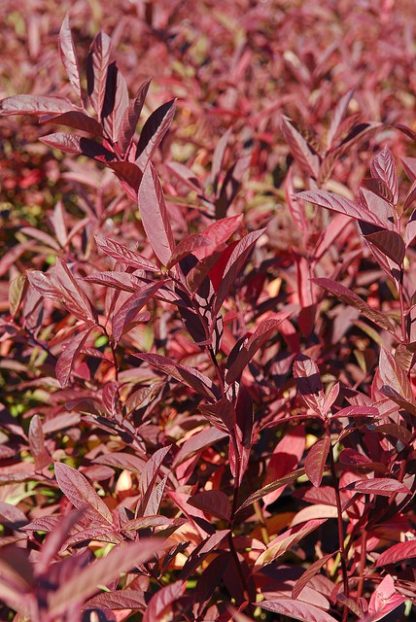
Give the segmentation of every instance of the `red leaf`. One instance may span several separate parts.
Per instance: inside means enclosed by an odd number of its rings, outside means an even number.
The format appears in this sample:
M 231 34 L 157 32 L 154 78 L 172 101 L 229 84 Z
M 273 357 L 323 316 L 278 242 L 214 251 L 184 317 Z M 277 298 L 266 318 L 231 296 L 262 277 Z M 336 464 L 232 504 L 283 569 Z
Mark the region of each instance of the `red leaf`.
M 138 194 L 139 209 L 144 228 L 152 249 L 159 260 L 163 265 L 167 265 L 172 254 L 175 246 L 169 218 L 161 186 L 158 178 L 153 166 L 150 164 L 145 170 Z
M 321 483 L 326 462 L 331 445 L 329 436 L 325 434 L 325 437 L 314 444 L 309 451 L 305 463 L 305 471 L 307 476 L 315 487 L 319 487 Z
M 416 558 L 416 539 L 405 542 L 400 542 L 392 546 L 381 554 L 378 558 L 376 562 L 376 567 L 393 564 L 410 559 Z
M 363 221 L 380 226 L 383 226 L 381 221 L 377 217 L 361 206 L 340 195 L 325 191 L 318 190 L 316 191 L 305 191 L 297 194 L 297 197 L 316 205 L 326 208 L 330 210 L 344 214 L 353 218 L 356 220 Z
M 372 244 L 373 244 L 387 256 L 400 266 L 402 265 L 406 250 L 405 244 L 401 236 L 395 231 L 382 230 L 369 234 L 364 235 L 365 239 Z
M 388 478 L 375 478 L 371 479 L 365 479 L 352 482 L 345 487 L 346 490 L 352 490 L 355 492 L 365 494 L 372 494 L 390 497 L 399 493 L 410 494 L 410 490 L 400 482 L 394 479 Z
M 100 498 L 86 478 L 77 470 L 63 463 L 55 463 L 55 474 L 59 487 L 65 495 L 77 509 L 85 509 L 85 515 L 92 523 L 106 524 L 106 526 L 113 526 L 113 520 L 111 512 L 102 499 Z
M 118 140 L 120 149 L 123 154 L 127 153 L 127 151 L 136 131 L 136 127 L 142 111 L 145 100 L 150 84 L 150 80 L 147 80 L 140 86 L 134 99 L 130 101 L 129 105 L 121 121 Z
M 56 376 L 62 387 L 66 387 L 69 382 L 71 373 L 77 356 L 85 342 L 91 330 L 90 325 L 89 327 L 82 329 L 78 334 L 72 335 L 70 339 L 65 343 L 64 349 L 58 359 L 55 369 Z
M 391 193 L 393 198 L 393 202 L 397 204 L 398 198 L 398 182 L 395 163 L 391 152 L 386 146 L 373 160 L 371 164 L 371 171 L 373 176 L 384 182 Z
M 160 622 L 166 619 L 166 616 L 174 602 L 179 599 L 185 590 L 185 581 L 179 580 L 158 590 L 157 594 L 154 594 L 147 606 L 143 618 L 143 622 Z
M 76 107 L 67 100 L 60 98 L 51 96 L 29 95 L 16 95 L 4 99 L 0 101 L 0 115 L 28 114 L 38 115 L 45 114 L 60 114 L 76 110 Z
M 204 234 L 194 234 L 186 237 L 178 244 L 173 252 L 167 265 L 168 269 L 172 267 L 179 262 L 185 257 L 191 254 L 197 255 L 197 251 L 201 249 L 201 248 L 212 247 L 210 239 Z
M 187 502 L 200 509 L 204 512 L 225 520 L 229 520 L 231 515 L 231 505 L 227 496 L 221 490 L 212 490 L 208 491 L 202 491 L 191 497 Z
M 80 77 L 78 64 L 70 27 L 68 14 L 65 15 L 59 34 L 59 39 L 61 58 L 68 76 L 69 82 L 81 100 L 82 95 Z
M 104 103 L 108 68 L 110 59 L 111 47 L 111 39 L 104 33 L 100 32 L 96 36 L 91 46 L 87 61 L 87 70 L 88 92 L 92 105 L 96 112 L 101 121 L 102 108 Z
M 34 415 L 30 421 L 29 432 L 29 444 L 31 452 L 35 460 L 35 464 L 36 470 L 40 470 L 51 464 L 51 457 L 45 446 L 44 436 L 41 419 L 40 419 L 39 415 Z
M 263 233 L 264 233 L 265 229 L 251 232 L 244 237 L 235 245 L 226 265 L 224 271 L 222 280 L 219 285 L 215 302 L 213 313 L 217 314 L 221 306 L 228 294 L 236 279 L 241 273 L 256 242 Z
M 226 381 L 230 384 L 238 378 L 259 349 L 267 342 L 270 337 L 276 335 L 278 326 L 291 315 L 289 313 L 281 313 L 270 319 L 261 321 L 254 332 L 234 357 L 234 351 L 231 352 L 229 359 L 229 368 L 226 375 Z
M 363 315 L 372 321 L 390 332 L 394 332 L 394 325 L 387 315 L 369 306 L 365 301 L 352 291 L 340 283 L 326 278 L 313 278 L 313 282 L 331 292 L 335 296 L 344 302 L 344 303 L 360 310 Z
M 335 552 L 322 557 L 309 566 L 309 567 L 296 582 L 292 590 L 292 598 L 297 599 L 303 589 L 307 584 L 320 570 L 326 563 L 330 559 L 334 556 Z
M 99 589 L 99 586 L 109 584 L 112 580 L 120 578 L 120 574 L 148 561 L 163 546 L 160 540 L 148 539 L 144 541 L 122 544 L 113 549 L 108 555 L 83 568 L 66 581 L 57 589 L 49 593 L 49 611 L 55 615 L 67 611 L 69 606 L 74 603 L 82 603 Z
M 314 361 L 305 355 L 300 355 L 295 362 L 293 366 L 293 372 L 294 376 L 297 380 L 297 388 L 299 393 L 305 402 L 314 412 L 320 416 L 325 416 L 325 397 L 318 367 Z
M 103 133 L 102 127 L 95 119 L 80 111 L 72 111 L 57 115 L 48 115 L 40 119 L 40 123 L 53 123 L 59 125 L 63 125 L 89 133 L 94 136 L 101 137 Z
M 112 335 L 115 342 L 117 345 L 123 335 L 130 330 L 136 318 L 141 310 L 166 281 L 158 281 L 160 282 L 153 283 L 144 287 L 127 299 L 128 300 L 124 303 L 113 317 L 112 322 Z
M 336 622 L 336 619 L 334 618 L 326 612 L 310 604 L 288 598 L 280 598 L 273 600 L 265 600 L 258 603 L 261 608 L 303 622 Z
M 319 164 L 320 164 L 318 155 L 314 153 L 311 147 L 303 137 L 293 126 L 289 121 L 283 118 L 281 127 L 285 138 L 287 142 L 295 160 L 306 173 L 316 179 L 319 173 Z
M 132 267 L 145 270 L 154 271 L 158 271 L 158 268 L 155 266 L 148 260 L 118 241 L 105 237 L 100 234 L 95 234 L 95 241 L 98 248 L 104 253 L 120 262 Z
M 175 112 L 176 104 L 176 100 L 171 100 L 161 106 L 150 115 L 142 129 L 136 151 L 136 163 L 142 171 L 144 171 L 154 152 L 161 142 L 164 136 L 168 130 L 172 122 Z

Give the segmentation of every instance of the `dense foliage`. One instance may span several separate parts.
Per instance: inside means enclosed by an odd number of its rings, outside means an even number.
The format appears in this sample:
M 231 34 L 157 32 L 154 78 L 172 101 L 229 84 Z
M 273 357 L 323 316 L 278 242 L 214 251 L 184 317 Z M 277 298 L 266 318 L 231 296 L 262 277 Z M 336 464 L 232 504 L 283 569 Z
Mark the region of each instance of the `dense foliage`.
M 0 2 L 1 257 L 0 262 L 0 619 L 18 622 L 140 622 L 239 622 L 283 620 L 325 622 L 413 620 L 416 598 L 415 478 L 416 456 L 416 159 L 415 154 L 416 20 L 413 1 L 294 0 L 186 0 L 31 2 Z

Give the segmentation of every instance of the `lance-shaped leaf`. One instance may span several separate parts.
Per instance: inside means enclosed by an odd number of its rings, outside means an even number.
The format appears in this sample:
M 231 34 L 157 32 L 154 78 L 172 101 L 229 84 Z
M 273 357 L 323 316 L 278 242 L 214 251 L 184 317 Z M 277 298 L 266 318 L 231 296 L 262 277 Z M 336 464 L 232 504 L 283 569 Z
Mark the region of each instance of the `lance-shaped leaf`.
M 162 105 L 151 114 L 144 125 L 140 135 L 136 150 L 136 163 L 142 171 L 144 171 L 154 152 L 161 142 L 172 122 L 175 112 L 176 100 L 172 100 Z
M 109 64 L 111 51 L 111 39 L 104 33 L 100 31 L 95 38 L 91 46 L 87 61 L 87 82 L 88 94 L 92 105 L 101 121 L 101 114 L 104 101 L 107 77 L 107 72 Z
M 127 109 L 121 121 L 118 139 L 119 146 L 122 153 L 126 153 L 135 134 L 137 124 L 139 120 L 150 84 L 150 80 L 147 80 L 140 86 L 134 99 L 131 100 Z
M 36 567 L 37 574 L 41 574 L 47 571 L 50 564 L 65 542 L 71 529 L 78 523 L 84 514 L 84 509 L 76 509 L 59 519 L 58 523 L 53 528 L 43 543 L 37 562 Z
M 416 539 L 405 542 L 400 542 L 392 546 L 381 554 L 378 558 L 376 562 L 376 567 L 384 566 L 385 565 L 394 564 L 416 558 Z
M 216 221 L 210 225 L 203 231 L 202 235 L 208 239 L 209 243 L 208 247 L 202 247 L 195 249 L 193 253 L 200 261 L 211 254 L 224 244 L 231 236 L 234 233 L 239 229 L 241 222 L 241 215 L 229 217 L 221 219 Z
M 285 486 L 294 482 L 301 476 L 305 473 L 304 468 L 300 468 L 290 473 L 279 479 L 269 483 L 253 493 L 239 506 L 238 511 L 240 511 L 247 507 L 256 501 L 262 498 L 272 492 L 283 486 Z
M 92 327 L 90 326 L 80 329 L 80 332 L 72 336 L 66 343 L 63 350 L 58 359 L 55 369 L 56 376 L 62 387 L 66 387 L 68 385 L 70 378 L 77 356 L 82 348 L 90 332 Z
M 105 503 L 98 495 L 85 476 L 75 469 L 63 463 L 55 463 L 55 474 L 59 487 L 75 508 L 85 510 L 85 515 L 91 521 L 95 523 L 105 524 L 108 526 L 113 526 L 113 520 L 111 512 Z
M 315 443 L 309 451 L 305 461 L 305 472 L 309 479 L 315 487 L 319 487 L 321 483 L 330 447 L 330 436 L 325 434 L 324 438 Z
M 65 99 L 52 96 L 30 95 L 16 95 L 4 99 L 0 101 L 0 115 L 7 115 L 26 114 L 31 115 L 54 114 L 58 115 L 75 110 L 77 109 L 72 103 Z
M 395 231 L 383 230 L 364 235 L 365 239 L 372 244 L 373 244 L 384 254 L 400 266 L 402 265 L 406 249 L 405 244 L 401 236 Z
M 122 263 L 135 268 L 152 271 L 158 271 L 158 268 L 145 258 L 141 257 L 138 253 L 130 249 L 123 244 L 117 241 L 97 233 L 94 237 L 98 248 L 104 253 Z
M 126 183 L 132 190 L 128 193 L 130 197 L 134 200 L 136 198 L 137 194 L 142 178 L 142 174 L 139 168 L 133 163 L 126 161 L 116 161 L 112 160 L 114 161 L 108 163 L 108 167 L 112 169 L 116 175 L 121 181 Z M 127 187 L 127 192 L 129 189 Z
M 107 287 L 111 287 L 122 291 L 126 291 L 132 293 L 136 291 L 140 286 L 141 282 L 135 275 L 126 272 L 106 271 L 91 274 L 84 278 L 84 281 Z
M 294 527 L 287 530 L 275 538 L 268 544 L 266 549 L 260 554 L 255 563 L 255 568 L 261 568 L 271 563 L 286 553 L 287 550 L 292 546 L 298 543 L 299 541 L 310 533 L 314 531 L 324 523 L 327 519 L 310 520 L 304 525 Z
M 345 490 L 352 490 L 355 492 L 365 494 L 372 494 L 390 497 L 400 493 L 403 494 L 410 494 L 410 490 L 403 484 L 399 481 L 391 478 L 374 478 L 372 479 L 366 479 L 355 481 L 345 486 Z
M 144 287 L 130 297 L 121 307 L 114 316 L 112 322 L 112 333 L 115 343 L 119 342 L 123 334 L 129 330 L 143 307 L 149 301 L 165 282 L 166 281 L 160 281 Z
M 261 321 L 252 335 L 248 339 L 246 344 L 242 346 L 237 353 L 231 352 L 229 358 L 229 368 L 226 377 L 226 381 L 230 384 L 236 380 L 240 376 L 244 369 L 252 359 L 256 353 L 271 337 L 276 335 L 278 327 L 282 322 L 290 316 L 290 313 L 279 313 L 273 318 Z
M 296 380 L 297 388 L 300 395 L 310 409 L 320 416 L 325 416 L 325 397 L 318 367 L 314 361 L 305 355 L 300 355 L 293 365 L 293 373 Z
M 166 206 L 161 186 L 156 173 L 151 163 L 145 169 L 138 194 L 139 209 L 144 228 L 152 249 L 159 260 L 163 265 L 167 265 L 174 250 L 175 246 L 172 231 Z
M 258 603 L 261 608 L 271 612 L 297 620 L 301 622 L 337 622 L 335 618 L 326 612 L 311 604 L 288 598 L 277 598 L 279 599 L 265 600 Z
M 59 34 L 59 41 L 61 57 L 63 63 L 68 76 L 69 81 L 74 90 L 80 98 L 82 97 L 81 84 L 79 70 L 75 49 L 69 22 L 69 17 L 67 13 L 64 19 Z
M 188 236 L 181 241 L 176 247 L 172 254 L 167 266 L 169 269 L 175 265 L 188 255 L 192 254 L 196 255 L 196 251 L 202 248 L 208 247 L 212 247 L 212 244 L 209 238 L 204 234 L 194 234 Z
M 379 368 L 379 372 L 382 380 L 385 385 L 382 390 L 387 389 L 387 395 L 391 396 L 392 392 L 393 392 L 402 399 L 405 404 L 413 405 L 413 394 L 410 382 L 405 371 L 395 359 L 392 354 L 383 348 L 380 349 Z
M 98 590 L 100 585 L 105 585 L 118 578 L 121 574 L 147 561 L 164 546 L 160 540 L 148 539 L 143 541 L 119 545 L 106 556 L 85 567 L 66 581 L 56 590 L 50 593 L 48 600 L 50 612 L 56 615 L 67 610 L 70 605 L 77 603 L 81 604 Z
M 114 158 L 113 154 L 100 144 L 90 139 L 86 138 L 58 132 L 40 138 L 39 140 L 50 147 L 59 149 L 67 153 L 77 155 L 84 155 L 101 162 L 109 162 Z
M 326 191 L 317 190 L 315 191 L 306 191 L 296 194 L 297 197 L 316 205 L 326 208 L 330 210 L 344 214 L 358 220 L 359 220 L 380 226 L 384 226 L 377 216 L 371 213 L 361 205 L 355 203 L 340 195 Z
M 241 273 L 257 240 L 264 233 L 265 229 L 251 232 L 242 238 L 234 247 L 225 267 L 223 274 L 223 277 L 219 285 L 214 307 L 213 314 L 217 314 L 221 306 L 228 294 L 236 279 Z
M 190 367 L 178 364 L 171 359 L 155 354 L 137 353 L 136 356 L 164 373 L 173 377 L 179 381 L 194 389 L 198 393 L 203 394 L 210 401 L 215 401 L 219 399 L 219 392 L 217 388 L 209 378 L 197 370 Z
M 327 562 L 330 559 L 337 553 L 331 553 L 324 556 L 313 563 L 309 567 L 296 582 L 292 590 L 292 598 L 297 599 L 299 595 L 303 589 L 308 583 L 320 570 Z
M 63 125 L 86 132 L 98 137 L 102 137 L 103 133 L 102 127 L 96 120 L 85 113 L 80 111 L 72 111 L 57 115 L 45 115 L 40 118 L 40 123 L 53 123 L 57 125 Z
M 85 608 L 89 609 L 93 609 L 97 607 L 112 610 L 117 610 L 126 609 L 144 611 L 147 606 L 144 592 L 138 589 L 126 589 L 101 593 L 86 602 Z
M 37 470 L 43 469 L 51 463 L 51 457 L 45 445 L 44 432 L 43 433 L 42 423 L 39 415 L 34 415 L 31 420 L 29 428 L 29 446 L 32 454 L 35 460 L 35 466 Z
M 310 146 L 300 133 L 297 131 L 289 121 L 283 118 L 281 126 L 284 137 L 288 145 L 295 160 L 305 173 L 317 179 L 319 172 L 319 156 L 315 154 Z
M 143 622 L 160 622 L 167 619 L 166 617 L 175 601 L 179 599 L 184 592 L 186 585 L 185 581 L 179 580 L 159 589 L 152 597 L 147 607 L 143 618 Z
M 207 491 L 202 491 L 192 496 L 187 502 L 204 512 L 225 520 L 229 520 L 231 515 L 231 504 L 226 494 L 219 490 L 211 490 Z
M 140 506 L 140 513 L 145 516 L 157 513 L 157 507 L 155 512 L 149 503 L 158 474 L 164 460 L 171 448 L 171 444 L 156 451 L 146 463 L 141 474 L 140 483 L 140 491 L 142 498 Z
M 332 147 L 334 140 L 336 137 L 342 121 L 346 113 L 349 104 L 353 95 L 353 90 L 350 90 L 340 99 L 336 107 L 333 115 L 331 121 L 327 136 L 327 142 L 328 148 Z
M 397 204 L 398 198 L 398 181 L 395 163 L 391 151 L 385 146 L 382 151 L 378 153 L 371 163 L 371 171 L 373 176 L 384 182 L 390 191 L 393 198 L 393 202 Z
M 383 313 L 371 307 L 361 298 L 351 290 L 340 283 L 326 278 L 313 278 L 313 282 L 331 292 L 335 296 L 344 302 L 344 303 L 360 310 L 363 315 L 379 326 L 390 332 L 394 332 L 394 323 Z
M 108 68 L 107 72 L 106 87 L 103 105 L 101 113 L 101 117 L 106 134 L 110 139 L 112 143 L 117 143 L 120 132 L 121 124 L 129 105 L 128 87 L 124 77 L 118 69 L 115 63 L 111 63 Z

